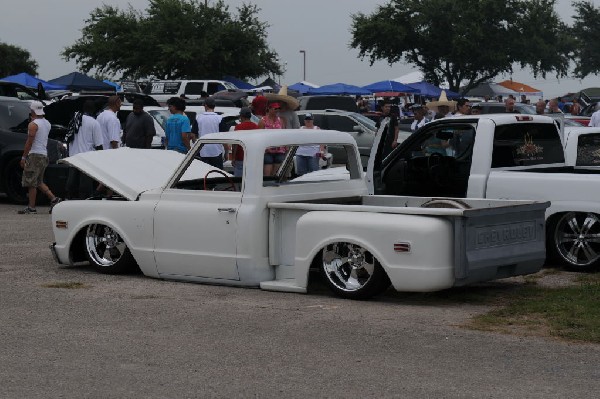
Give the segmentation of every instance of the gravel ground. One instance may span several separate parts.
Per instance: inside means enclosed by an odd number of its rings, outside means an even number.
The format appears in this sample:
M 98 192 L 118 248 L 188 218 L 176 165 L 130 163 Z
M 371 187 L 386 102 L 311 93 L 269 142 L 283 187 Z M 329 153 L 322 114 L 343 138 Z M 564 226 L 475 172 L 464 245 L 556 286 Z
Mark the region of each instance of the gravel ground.
M 38 215 L 16 215 L 17 206 L 0 202 L 0 238 L 0 398 L 133 398 L 280 397 L 375 398 L 390 397 L 435 398 L 594 398 L 600 388 L 600 346 L 559 342 L 552 339 L 471 331 L 460 327 L 473 316 L 490 310 L 488 306 L 441 296 L 432 301 L 421 295 L 389 293 L 372 301 L 357 302 L 335 298 L 320 284 L 307 295 L 161 281 L 137 275 L 115 276 L 99 275 L 87 267 L 60 267 L 53 262 L 48 247 L 52 239 L 47 208 L 40 207 Z M 524 279 L 511 279 L 470 288 L 473 292 L 492 289 L 510 294 Z M 538 282 L 557 284 L 574 279 L 570 273 L 548 273 Z M 79 283 L 79 289 L 51 288 L 66 283 Z

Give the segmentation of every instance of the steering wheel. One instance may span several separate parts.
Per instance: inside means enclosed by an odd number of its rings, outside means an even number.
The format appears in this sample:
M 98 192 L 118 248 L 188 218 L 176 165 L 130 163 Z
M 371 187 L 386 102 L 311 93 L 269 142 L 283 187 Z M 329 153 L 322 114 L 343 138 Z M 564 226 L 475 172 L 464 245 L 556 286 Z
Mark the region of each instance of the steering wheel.
M 445 158 L 443 154 L 437 153 L 431 153 L 428 159 L 428 173 L 430 178 L 434 183 L 440 187 L 449 187 L 451 183 L 448 178 L 449 176 L 448 170 L 448 166 Z
M 228 180 L 229 186 L 226 190 L 222 190 L 225 191 L 237 191 L 235 184 L 231 178 L 231 177 L 221 170 L 215 169 L 213 169 L 206 173 L 203 180 L 203 188 L 206 192 L 207 188 L 207 178 L 210 174 L 215 173 L 219 174 L 223 176 Z

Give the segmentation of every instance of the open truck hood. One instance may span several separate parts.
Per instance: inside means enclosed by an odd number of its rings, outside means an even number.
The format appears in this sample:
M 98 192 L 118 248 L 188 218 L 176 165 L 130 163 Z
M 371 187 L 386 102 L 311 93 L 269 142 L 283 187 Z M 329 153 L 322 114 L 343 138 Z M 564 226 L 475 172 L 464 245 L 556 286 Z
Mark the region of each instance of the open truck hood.
M 133 149 L 125 147 L 123 148 L 82 153 L 61 160 L 58 162 L 71 165 L 129 200 L 136 200 L 141 193 L 148 190 L 165 186 L 178 167 L 183 161 L 186 155 L 169 150 Z M 203 178 L 207 172 L 216 168 L 195 159 L 186 171 L 182 180 L 189 180 Z

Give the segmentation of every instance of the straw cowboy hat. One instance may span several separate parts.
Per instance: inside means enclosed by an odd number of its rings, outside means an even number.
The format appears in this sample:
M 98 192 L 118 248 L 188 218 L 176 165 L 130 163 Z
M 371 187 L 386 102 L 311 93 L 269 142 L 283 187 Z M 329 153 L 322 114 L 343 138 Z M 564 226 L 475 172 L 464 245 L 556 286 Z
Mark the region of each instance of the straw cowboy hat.
M 446 94 L 445 90 L 442 90 L 442 91 L 438 100 L 437 101 L 433 101 L 426 104 L 428 109 L 435 111 L 440 111 L 438 107 L 443 106 L 448 106 L 450 109 L 450 111 L 454 111 L 456 107 L 456 101 L 449 101 Z
M 272 93 L 265 93 L 264 96 L 271 102 L 282 102 L 286 104 L 291 110 L 295 110 L 299 107 L 299 103 L 297 99 L 287 94 L 287 85 L 283 85 L 278 94 Z

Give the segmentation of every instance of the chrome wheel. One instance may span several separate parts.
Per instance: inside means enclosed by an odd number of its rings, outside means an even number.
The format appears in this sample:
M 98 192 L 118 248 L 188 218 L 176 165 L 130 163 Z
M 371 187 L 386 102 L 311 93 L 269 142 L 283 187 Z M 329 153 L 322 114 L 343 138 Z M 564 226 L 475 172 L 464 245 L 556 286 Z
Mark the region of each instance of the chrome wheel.
M 364 248 L 359 245 L 345 242 L 338 242 L 327 245 L 322 251 L 322 272 L 325 277 L 326 281 L 336 294 L 344 297 L 360 299 L 369 297 L 377 294 L 386 289 L 389 285 L 389 281 L 385 273 L 372 254 Z
M 93 266 L 102 272 L 109 273 L 116 273 L 123 272 L 128 269 L 132 264 L 132 257 L 125 243 L 118 233 L 111 228 L 107 226 L 99 224 L 91 224 L 87 229 L 85 240 L 86 251 L 89 259 Z
M 567 266 L 574 270 L 587 270 L 596 266 L 600 258 L 600 220 L 597 215 L 592 213 L 578 212 L 569 212 L 562 216 L 558 221 L 554 230 L 554 245 L 558 253 Z

